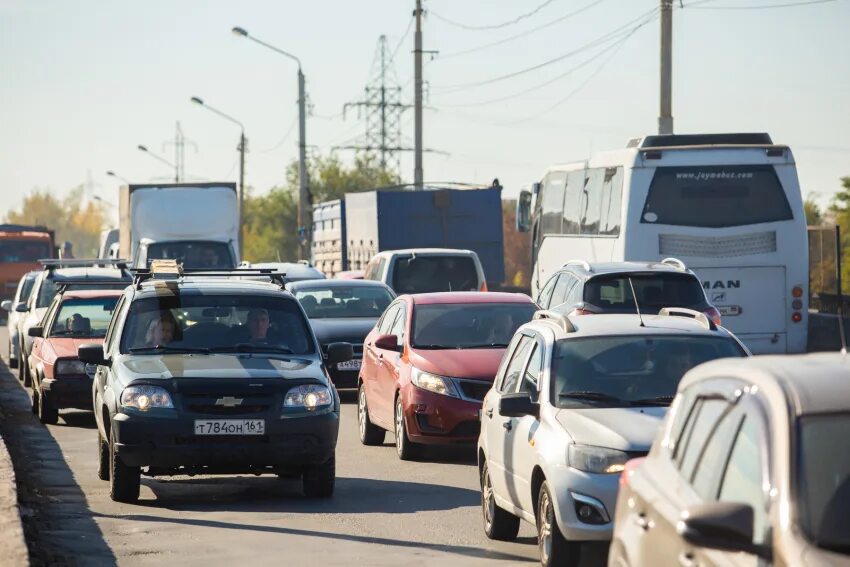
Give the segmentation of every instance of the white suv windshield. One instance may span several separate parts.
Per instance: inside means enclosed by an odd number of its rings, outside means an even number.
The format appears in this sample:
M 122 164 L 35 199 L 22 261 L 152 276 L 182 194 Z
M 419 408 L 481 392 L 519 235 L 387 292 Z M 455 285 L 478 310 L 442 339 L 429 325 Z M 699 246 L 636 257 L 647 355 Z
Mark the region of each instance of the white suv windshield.
M 121 352 L 145 353 L 206 351 L 219 352 L 259 352 L 293 354 L 308 354 L 314 352 L 314 342 L 306 320 L 294 299 L 249 295 L 192 295 L 178 294 L 141 299 L 134 302 L 128 313 L 121 344 Z
M 556 344 L 552 362 L 552 402 L 559 407 L 669 405 L 684 374 L 696 365 L 718 358 L 746 356 L 744 352 L 734 340 L 727 337 L 653 335 L 649 336 L 603 336 L 559 340 Z

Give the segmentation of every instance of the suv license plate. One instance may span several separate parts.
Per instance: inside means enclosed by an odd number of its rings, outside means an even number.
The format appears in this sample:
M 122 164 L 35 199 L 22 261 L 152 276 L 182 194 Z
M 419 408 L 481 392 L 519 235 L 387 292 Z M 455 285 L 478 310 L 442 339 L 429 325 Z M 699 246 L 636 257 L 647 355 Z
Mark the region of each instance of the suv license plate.
M 195 420 L 194 429 L 196 435 L 261 435 L 265 434 L 265 420 L 261 419 L 233 420 L 221 419 L 219 420 Z
M 337 363 L 337 369 L 341 371 L 355 371 L 360 370 L 361 366 L 361 360 L 358 359 Z

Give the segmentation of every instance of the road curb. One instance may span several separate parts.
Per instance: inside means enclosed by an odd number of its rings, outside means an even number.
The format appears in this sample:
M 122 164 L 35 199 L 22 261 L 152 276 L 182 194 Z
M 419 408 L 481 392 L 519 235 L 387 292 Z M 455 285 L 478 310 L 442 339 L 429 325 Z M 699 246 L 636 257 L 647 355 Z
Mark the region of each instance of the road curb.
M 17 495 L 16 480 L 11 458 L 2 438 L 0 436 L 0 555 L 3 559 L 3 566 L 18 567 L 29 566 L 29 557 L 24 535 Z

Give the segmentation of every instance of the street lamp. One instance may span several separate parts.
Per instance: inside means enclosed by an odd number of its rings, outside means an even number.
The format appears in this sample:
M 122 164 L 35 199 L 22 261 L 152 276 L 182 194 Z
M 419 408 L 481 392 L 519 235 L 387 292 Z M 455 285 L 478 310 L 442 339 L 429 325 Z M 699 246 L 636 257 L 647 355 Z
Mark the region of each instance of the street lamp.
M 122 176 L 111 170 L 107 170 L 106 175 L 113 177 L 125 183 L 129 184 L 131 183 L 129 180 Z
M 109 207 L 115 208 L 115 204 L 105 199 L 98 195 L 93 195 L 92 197 L 94 200 L 99 202 Z
M 178 168 L 175 164 L 160 156 L 156 154 L 151 151 L 144 145 L 139 144 L 137 147 L 139 150 L 147 154 L 170 167 L 174 168 L 175 174 L 175 182 L 179 184 L 179 172 Z
M 298 96 L 299 118 L 299 195 L 298 218 L 299 231 L 304 235 L 300 241 L 302 254 L 302 258 L 308 259 L 308 254 L 310 250 L 311 232 L 310 198 L 308 174 L 306 160 L 306 111 L 305 78 L 303 73 L 300 59 L 294 55 L 251 36 L 243 27 L 233 27 L 232 31 L 235 35 L 246 38 L 296 62 L 298 66 Z
M 240 259 L 243 255 L 244 238 L 242 233 L 243 221 L 244 197 L 245 186 L 244 183 L 246 142 L 245 131 L 243 123 L 229 115 L 205 103 L 204 100 L 198 97 L 191 97 L 190 101 L 239 126 L 241 132 L 238 150 L 240 152 L 239 175 L 239 222 L 240 238 L 239 243 Z

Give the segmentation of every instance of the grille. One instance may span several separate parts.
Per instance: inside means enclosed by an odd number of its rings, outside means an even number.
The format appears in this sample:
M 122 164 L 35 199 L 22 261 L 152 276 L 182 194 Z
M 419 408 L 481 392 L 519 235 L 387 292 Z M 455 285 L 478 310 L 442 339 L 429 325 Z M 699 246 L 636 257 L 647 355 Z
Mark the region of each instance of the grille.
M 726 237 L 690 236 L 666 234 L 659 235 L 659 251 L 660 255 L 680 257 L 684 256 L 707 257 L 714 258 L 740 256 L 776 252 L 777 250 L 776 231 L 771 231 Z
M 362 357 L 363 349 L 363 338 L 358 338 L 354 339 L 339 339 L 328 342 L 330 343 L 325 343 L 321 344 L 321 348 L 323 355 L 326 355 L 329 344 L 333 342 L 347 342 L 352 345 L 354 354 L 358 358 Z
M 248 404 L 231 407 L 217 406 L 213 404 L 193 404 L 189 403 L 188 407 L 191 412 L 215 415 L 239 415 L 263 413 L 269 409 L 270 405 L 254 404 Z
M 456 382 L 460 389 L 463 397 L 470 400 L 482 401 L 493 385 L 490 382 L 466 380 L 457 380 Z

